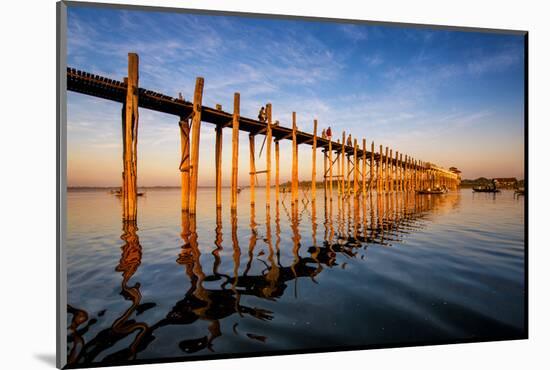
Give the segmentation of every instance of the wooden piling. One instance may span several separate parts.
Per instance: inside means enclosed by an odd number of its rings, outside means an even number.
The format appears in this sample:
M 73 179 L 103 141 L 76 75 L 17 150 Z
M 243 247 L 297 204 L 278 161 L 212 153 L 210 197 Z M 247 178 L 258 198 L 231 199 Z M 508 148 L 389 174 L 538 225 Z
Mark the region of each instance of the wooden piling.
M 357 197 L 359 188 L 358 179 L 359 176 L 358 159 L 357 153 L 358 149 L 357 139 L 354 139 L 354 155 L 353 153 L 354 159 L 354 181 L 353 188 L 354 196 Z
M 292 204 L 297 204 L 298 198 L 298 156 L 297 133 L 296 112 L 293 112 L 292 115 L 292 177 L 291 186 Z
M 328 169 L 327 165 L 328 159 L 327 148 L 323 149 L 323 176 L 324 194 L 324 198 L 326 201 L 328 194 L 328 186 L 327 173 Z
M 250 202 L 251 206 L 255 206 L 255 181 L 256 177 L 255 154 L 255 135 L 249 133 L 249 165 L 250 169 L 249 173 L 250 177 Z
M 329 197 L 331 203 L 333 199 L 333 173 L 332 146 L 332 140 L 330 136 L 329 138 L 329 142 L 328 146 L 329 158 L 328 162 L 329 166 Z
M 312 150 L 312 171 L 311 190 L 312 202 L 315 202 L 316 198 L 316 160 L 317 138 L 317 126 L 318 124 L 316 118 L 314 121 L 313 135 Z
M 393 149 L 390 149 L 390 155 L 388 159 L 389 163 L 388 174 L 388 191 L 393 192 Z
M 337 155 L 336 162 L 337 168 L 336 166 L 337 180 L 337 190 L 338 200 L 340 200 L 340 196 L 342 195 L 341 183 L 340 179 L 341 173 L 341 157 L 338 152 Z M 340 144 L 340 140 L 338 138 L 337 142 L 338 146 Z
M 404 182 L 403 175 L 404 177 L 403 164 L 403 154 L 401 153 L 399 158 L 399 190 L 402 191 L 404 190 L 404 185 L 403 187 Z
M 190 128 L 188 119 L 180 117 L 179 125 L 180 129 L 181 155 L 180 169 L 181 179 L 181 209 L 184 213 L 189 211 L 189 197 L 190 175 L 190 143 L 189 136 Z
M 382 164 L 383 156 L 382 149 L 382 145 L 380 145 L 380 155 L 378 158 L 378 169 L 376 177 L 376 192 L 380 193 L 382 190 Z
M 399 174 L 398 170 L 399 170 L 398 152 L 397 150 L 395 154 L 394 165 L 393 173 L 394 183 L 393 188 L 396 192 L 399 190 L 398 185 L 399 181 L 398 176 L 399 178 Z
M 404 159 L 402 154 L 400 155 L 400 159 L 401 165 L 400 163 L 401 177 L 401 190 L 404 191 L 405 189 L 405 157 Z
M 235 92 L 234 97 L 234 103 L 232 125 L 232 166 L 231 189 L 231 210 L 233 211 L 237 209 L 238 180 L 238 168 L 239 146 L 239 130 L 240 108 L 240 94 Z
M 191 138 L 191 167 L 189 209 L 190 214 L 196 214 L 197 195 L 198 187 L 199 157 L 200 129 L 201 125 L 202 99 L 204 83 L 204 79 L 201 77 L 197 77 L 195 87 L 193 105 L 192 127 L 191 128 L 192 133 Z
M 222 185 L 222 166 L 221 168 L 222 162 L 222 133 L 223 127 L 219 123 L 216 127 L 215 152 L 215 167 L 216 173 L 215 177 L 216 191 L 216 207 L 221 209 L 222 203 L 221 189 Z
M 371 147 L 370 166 L 370 174 L 369 187 L 369 191 L 371 191 L 372 192 L 374 184 L 374 156 L 375 152 L 374 154 L 375 147 L 374 142 L 373 140 L 371 143 Z
M 123 221 L 135 221 L 137 218 L 137 154 L 138 120 L 138 96 L 139 74 L 139 59 L 137 54 L 133 53 L 128 53 L 128 62 L 127 93 L 123 110 L 123 120 L 122 124 L 123 128 L 123 182 L 121 190 L 123 198 Z
M 346 192 L 347 197 L 350 197 L 351 195 L 351 163 L 350 156 L 348 153 L 346 156 L 347 167 L 346 170 L 346 181 L 347 185 Z
M 272 121 L 272 106 L 269 102 L 266 106 L 267 125 L 266 138 L 266 144 L 265 142 L 266 148 L 266 207 L 269 208 L 270 206 L 270 201 L 271 179 L 271 156 L 272 134 L 272 127 L 271 129 Z
M 362 157 L 362 192 L 364 198 L 366 195 L 366 172 L 367 168 L 366 161 L 366 140 L 367 139 L 363 138 L 362 143 L 363 156 Z
M 279 153 L 279 140 L 275 140 L 275 162 L 276 160 L 275 167 L 275 188 L 276 204 L 278 205 L 280 194 L 279 196 L 280 191 L 280 187 L 279 168 L 280 170 L 279 162 L 280 158 Z
M 342 136 L 341 155 L 340 153 L 342 167 L 341 165 L 341 184 L 342 194 L 344 198 L 346 193 L 345 180 L 345 162 L 346 158 L 345 151 L 345 144 L 346 142 L 345 131 L 343 131 Z
M 389 190 L 389 175 L 388 166 L 389 162 L 388 151 L 389 149 L 386 145 L 385 150 L 385 155 L 384 174 L 384 189 L 387 193 Z

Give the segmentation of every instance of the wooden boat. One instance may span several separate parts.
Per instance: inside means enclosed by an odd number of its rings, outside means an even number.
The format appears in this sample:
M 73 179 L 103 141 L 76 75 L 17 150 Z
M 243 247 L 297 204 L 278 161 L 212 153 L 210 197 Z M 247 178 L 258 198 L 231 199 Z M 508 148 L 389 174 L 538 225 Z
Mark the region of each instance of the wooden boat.
M 433 189 L 427 188 L 429 189 L 422 189 L 417 191 L 418 194 L 428 194 L 426 195 L 434 194 L 432 195 L 444 194 L 448 191 L 447 190 L 443 188 L 437 188 Z
M 111 190 L 111 194 L 115 195 L 115 196 L 119 197 L 123 196 L 122 195 L 120 188 L 119 190 Z M 137 196 L 144 196 L 145 194 L 145 192 L 137 192 Z
M 473 192 L 493 193 L 497 193 L 501 191 L 500 190 L 496 188 L 492 187 L 488 187 L 487 186 L 483 187 L 473 187 Z
M 519 188 L 514 191 L 514 195 L 517 196 L 525 195 L 525 189 L 523 188 Z

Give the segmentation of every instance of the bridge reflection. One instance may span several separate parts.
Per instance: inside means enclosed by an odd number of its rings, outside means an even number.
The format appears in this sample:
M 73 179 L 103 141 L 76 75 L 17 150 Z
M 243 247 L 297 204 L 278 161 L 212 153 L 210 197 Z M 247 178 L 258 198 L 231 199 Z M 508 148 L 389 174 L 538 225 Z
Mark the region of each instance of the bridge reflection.
M 136 222 L 123 222 L 121 257 L 114 270 L 122 274 L 120 296 L 131 304 L 107 327 L 88 340 L 84 339 L 91 326 L 98 324 L 99 317 L 91 317 L 84 308 L 68 307 L 71 320 L 68 330 L 68 365 L 83 365 L 93 363 L 114 364 L 132 360 L 155 340 L 155 331 L 164 327 L 184 326 L 199 322 L 207 323 L 204 334 L 190 339 L 182 337 L 178 344 L 182 355 L 206 350 L 214 352 L 214 341 L 222 335 L 221 322 L 232 315 L 238 318 L 232 329 L 234 335 L 244 335 L 249 339 L 263 342 L 269 339 L 265 335 L 248 332 L 239 333 L 239 320 L 246 317 L 267 322 L 273 319 L 275 314 L 266 307 L 254 307 L 241 302 L 247 296 L 275 302 L 283 296 L 291 284 L 296 284 L 299 278 L 308 278 L 316 282 L 319 275 L 337 266 L 345 267 L 345 259 L 365 257 L 366 250 L 371 247 L 388 247 L 400 244 L 408 234 L 417 232 L 428 226 L 430 217 L 458 206 L 459 193 L 450 193 L 444 196 L 430 196 L 407 193 L 388 194 L 344 199 L 325 203 L 322 226 L 318 223 L 317 204 L 304 199 L 295 206 L 288 206 L 284 200 L 275 204 L 273 226 L 270 211 L 265 214 L 265 237 L 259 238 L 255 208 L 251 208 L 249 219 L 250 234 L 247 253 L 243 259 L 238 233 L 237 213 L 231 213 L 227 237 L 232 248 L 232 272 L 220 272 L 224 247 L 222 214 L 219 208 L 216 214 L 216 223 L 212 266 L 207 271 L 201 263 L 201 250 L 198 240 L 196 217 L 183 212 L 181 223 L 181 237 L 183 242 L 174 260 L 181 266 L 190 287 L 161 319 L 153 323 L 139 322 L 138 315 L 156 306 L 155 302 L 142 302 L 141 282 L 129 283 L 141 264 L 142 252 Z M 292 262 L 286 265 L 281 263 L 281 217 L 286 217 L 291 228 Z M 305 216 L 311 225 L 311 245 L 303 247 L 300 225 Z M 254 253 L 258 242 L 266 244 L 267 252 Z M 318 243 L 319 227 L 324 228 L 322 241 Z

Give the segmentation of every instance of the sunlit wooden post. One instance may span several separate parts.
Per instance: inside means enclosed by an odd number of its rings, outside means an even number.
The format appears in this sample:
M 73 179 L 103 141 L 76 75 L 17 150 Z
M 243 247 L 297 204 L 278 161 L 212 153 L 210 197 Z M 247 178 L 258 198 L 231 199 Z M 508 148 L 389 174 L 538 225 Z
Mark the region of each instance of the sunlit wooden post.
M 195 88 L 193 106 L 192 130 L 191 143 L 191 169 L 189 210 L 191 214 L 196 214 L 197 197 L 198 187 L 199 159 L 200 128 L 201 126 L 202 100 L 204 81 L 203 77 L 197 77 Z
M 369 191 L 372 191 L 372 189 L 374 186 L 374 140 L 370 145 L 370 174 L 369 187 Z
M 346 193 L 345 178 L 345 160 L 346 156 L 345 155 L 345 142 L 346 144 L 345 137 L 345 131 L 343 131 L 342 136 L 341 155 L 340 155 L 342 163 L 341 172 L 341 187 L 343 196 L 344 198 Z
M 395 155 L 393 173 L 393 190 L 398 191 L 398 162 L 399 152 L 397 151 L 396 150 Z
M 412 178 L 411 173 L 411 160 L 412 160 L 410 156 L 408 156 L 407 165 L 407 191 L 410 191 L 411 189 L 411 182 Z
M 327 165 L 328 157 L 326 146 L 323 150 L 323 176 L 324 194 L 324 198 L 326 201 L 328 194 L 328 185 L 327 174 L 328 169 Z
M 269 102 L 266 106 L 267 125 L 266 136 L 266 144 L 265 142 L 266 148 L 266 207 L 269 208 L 270 206 L 270 201 L 271 179 L 271 157 L 272 135 L 272 127 L 271 129 L 272 121 L 272 106 Z
M 190 128 L 188 119 L 181 117 L 179 123 L 180 131 L 181 153 L 180 171 L 181 177 L 181 208 L 183 212 L 189 212 L 189 203 L 190 169 L 190 145 L 189 136 Z
M 298 200 L 298 156 L 297 133 L 296 112 L 292 112 L 292 117 L 292 175 L 291 189 L 292 195 L 292 203 L 296 204 Z
M 403 178 L 404 182 L 403 188 L 404 186 L 404 191 L 407 191 L 408 189 L 408 155 L 405 155 L 405 158 L 403 166 L 404 174 Z
M 312 152 L 312 178 L 311 182 L 312 202 L 315 202 L 316 198 L 316 160 L 317 138 L 317 121 L 315 118 L 314 123 L 313 133 Z
M 341 157 L 337 151 L 336 165 L 337 165 L 336 169 L 337 177 L 337 193 L 339 199 L 342 194 L 341 183 L 340 177 L 341 175 Z M 340 140 L 338 138 L 337 142 L 338 146 L 340 144 Z
M 354 196 L 357 197 L 358 195 L 359 186 L 358 181 L 359 174 L 358 169 L 358 155 L 357 157 L 358 146 L 357 139 L 354 139 L 354 155 L 353 153 L 354 159 L 354 181 L 353 188 Z
M 222 144 L 223 140 L 222 139 L 222 133 L 223 127 L 221 124 L 217 124 L 215 130 L 216 134 L 215 145 L 215 166 L 216 174 L 215 178 L 216 188 L 216 207 L 221 209 L 222 203 L 221 189 L 222 185 Z
M 414 190 L 418 190 L 418 160 L 415 159 L 414 162 Z
M 232 160 L 231 195 L 231 210 L 234 211 L 237 209 L 238 179 L 238 168 L 239 146 L 239 130 L 240 108 L 240 94 L 235 92 L 234 97 L 234 104 L 232 122 Z
M 249 169 L 250 181 L 250 203 L 253 207 L 255 204 L 255 180 L 256 176 L 255 155 L 255 135 L 249 133 L 249 163 L 250 171 Z
M 403 153 L 399 154 L 399 191 L 403 191 L 404 190 L 403 183 L 403 165 L 404 167 L 403 160 Z
M 137 218 L 137 151 L 138 117 L 138 96 L 139 74 L 139 59 L 137 54 L 133 53 L 128 53 L 128 70 L 126 99 L 123 108 L 122 130 L 123 134 L 123 182 L 121 190 L 123 201 L 123 221 L 135 221 Z
M 380 145 L 380 153 L 378 159 L 378 169 L 376 177 L 377 182 L 376 186 L 376 190 L 379 194 L 382 189 L 382 164 L 383 156 L 382 149 L 382 145 Z
M 389 182 L 388 165 L 389 161 L 388 163 L 389 156 L 388 158 L 388 151 L 389 149 L 386 145 L 385 149 L 385 153 L 384 170 L 384 190 L 387 192 L 389 189 Z
M 280 188 L 280 179 L 279 175 L 280 165 L 280 159 L 279 152 L 280 154 L 279 145 L 279 140 L 275 140 L 275 190 L 276 202 L 278 205 L 280 194 L 279 196 Z
M 367 139 L 363 138 L 362 143 L 362 151 L 363 149 L 362 158 L 362 192 L 364 198 L 366 195 L 366 172 L 367 168 L 366 161 L 366 140 Z
M 332 148 L 332 139 L 333 138 L 329 137 L 329 143 L 328 152 L 329 157 L 328 161 L 329 167 L 329 198 L 332 203 L 333 197 L 333 162 L 332 157 L 333 153 Z
M 388 162 L 389 160 L 388 177 L 388 191 L 393 192 L 393 151 L 394 150 L 390 149 L 389 153 Z

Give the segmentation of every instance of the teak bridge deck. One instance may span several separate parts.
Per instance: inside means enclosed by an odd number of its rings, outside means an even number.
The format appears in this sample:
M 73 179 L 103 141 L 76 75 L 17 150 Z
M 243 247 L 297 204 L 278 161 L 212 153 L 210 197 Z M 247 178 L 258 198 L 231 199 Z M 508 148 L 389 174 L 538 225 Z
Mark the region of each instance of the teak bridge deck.
M 236 210 L 237 203 L 238 153 L 238 132 L 244 131 L 249 133 L 250 156 L 250 179 L 251 205 L 255 202 L 254 192 L 257 174 L 266 173 L 266 207 L 270 205 L 271 171 L 271 142 L 275 142 L 275 198 L 279 201 L 279 140 L 292 140 L 292 151 L 293 155 L 291 183 L 292 203 L 298 202 L 298 144 L 307 144 L 313 146 L 311 187 L 312 198 L 315 199 L 316 165 L 316 148 L 321 147 L 324 153 L 324 177 L 325 198 L 332 200 L 335 179 L 339 196 L 365 195 L 367 191 L 411 191 L 443 185 L 456 189 L 460 180 L 458 174 L 405 155 L 384 149 L 381 144 L 377 153 L 373 141 L 367 151 L 366 140 L 362 138 L 362 147 L 359 147 L 357 140 L 342 134 L 342 141 L 317 136 L 317 120 L 314 120 L 314 134 L 297 130 L 295 111 L 292 116 L 292 129 L 278 124 L 273 124 L 271 116 L 271 104 L 266 104 L 266 122 L 240 116 L 240 94 L 235 92 L 233 113 L 223 111 L 219 104 L 215 109 L 202 105 L 204 78 L 197 77 L 193 102 L 138 87 L 138 54 L 128 53 L 128 75 L 123 82 L 67 67 L 67 90 L 122 103 L 123 143 L 123 219 L 135 221 L 137 214 L 137 145 L 138 107 L 178 116 L 180 129 L 182 156 L 180 167 L 182 182 L 182 210 L 195 214 L 198 183 L 198 164 L 201 122 L 213 123 L 216 128 L 216 205 L 221 208 L 221 160 L 222 128 L 233 128 L 232 146 L 231 210 Z M 255 155 L 255 137 L 258 133 L 266 136 L 266 170 L 256 170 Z M 336 175 L 332 172 L 336 164 Z

